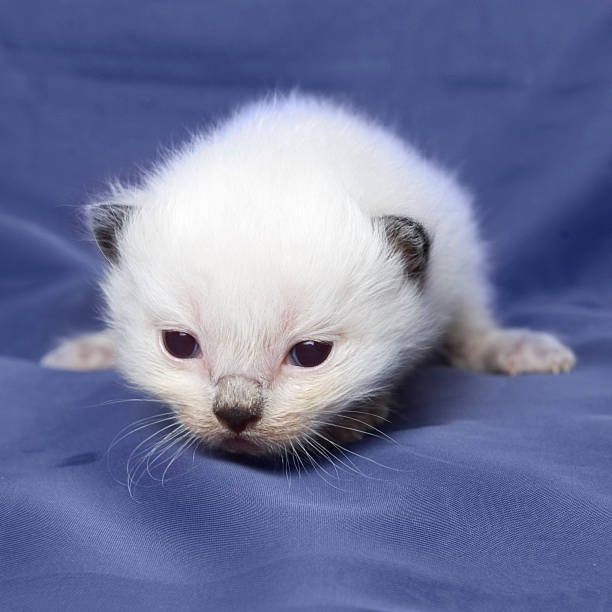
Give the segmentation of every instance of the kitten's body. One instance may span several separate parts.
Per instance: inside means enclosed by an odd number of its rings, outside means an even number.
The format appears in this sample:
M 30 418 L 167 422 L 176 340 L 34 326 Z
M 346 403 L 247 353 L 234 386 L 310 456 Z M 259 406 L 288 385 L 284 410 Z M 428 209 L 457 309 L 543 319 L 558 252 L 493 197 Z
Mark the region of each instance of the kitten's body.
M 561 371 L 572 368 L 574 355 L 551 335 L 498 328 L 491 313 L 482 246 L 473 217 L 470 197 L 454 178 L 382 128 L 336 105 L 310 98 L 293 96 L 251 104 L 209 134 L 199 137 L 146 178 L 138 188 L 116 188 L 109 201 L 92 206 L 93 229 L 110 263 L 104 286 L 108 304 L 109 331 L 67 342 L 44 358 L 45 365 L 78 369 L 118 366 L 130 380 L 169 402 L 189 429 L 212 444 L 240 451 L 275 451 L 313 431 L 358 414 L 368 424 L 386 411 L 381 398 L 397 375 L 432 348 L 445 347 L 452 362 L 470 369 L 508 373 Z M 213 411 L 229 379 L 238 405 L 256 388 L 261 412 L 247 429 L 230 433 Z M 202 351 L 197 359 L 176 360 L 164 352 L 159 335 L 162 329 L 179 329 L 196 336 Z M 329 358 L 315 368 L 300 368 L 286 359 L 292 346 L 308 339 L 334 344 Z

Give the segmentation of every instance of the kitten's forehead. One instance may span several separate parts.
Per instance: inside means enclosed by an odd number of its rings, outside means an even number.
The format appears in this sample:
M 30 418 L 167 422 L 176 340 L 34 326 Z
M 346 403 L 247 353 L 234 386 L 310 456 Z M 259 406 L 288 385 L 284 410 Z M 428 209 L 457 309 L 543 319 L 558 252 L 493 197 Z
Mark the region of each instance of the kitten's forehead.
M 175 273 L 196 274 L 208 283 L 212 283 L 229 292 L 249 290 L 249 285 L 262 286 L 268 285 L 289 294 L 301 287 L 316 289 L 318 285 L 339 282 L 357 265 L 365 265 L 379 255 L 374 239 L 371 222 L 358 207 L 351 202 L 334 200 L 334 194 L 317 194 L 317 199 L 304 203 L 305 194 L 284 193 L 280 195 L 261 193 L 242 197 L 249 198 L 239 206 L 240 213 L 233 210 L 233 202 L 227 195 L 218 202 L 205 202 L 189 199 L 143 210 L 134 229 L 141 237 L 139 249 L 155 260 L 159 269 L 165 260 Z M 275 206 L 267 198 L 282 200 Z
M 189 303 L 202 324 L 223 338 L 231 338 L 243 344 L 253 339 L 262 345 L 271 345 L 278 341 L 314 328 L 322 329 L 330 326 L 335 310 L 333 305 L 339 294 L 346 290 L 347 277 L 327 264 L 325 256 L 311 261 L 294 256 L 289 260 L 281 249 L 269 249 L 265 252 L 255 252 L 256 246 L 245 241 L 240 248 L 228 249 L 212 256 L 209 251 L 193 268 L 181 259 L 177 260 L 172 287 L 172 301 L 176 303 Z

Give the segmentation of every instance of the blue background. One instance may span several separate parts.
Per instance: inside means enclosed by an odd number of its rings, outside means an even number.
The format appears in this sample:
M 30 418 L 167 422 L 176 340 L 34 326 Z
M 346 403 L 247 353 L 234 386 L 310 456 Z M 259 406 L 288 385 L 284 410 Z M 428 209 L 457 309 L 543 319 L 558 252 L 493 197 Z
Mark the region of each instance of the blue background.
M 79 0 L 3 0 L 0 10 L 0 393 L 0 607 L 4 610 L 431 610 L 608 610 L 612 608 L 612 59 L 612 8 L 608 2 L 454 2 L 234 0 L 230 2 Z M 43 370 L 36 362 L 59 337 L 98 327 L 100 259 L 78 220 L 78 207 L 112 176 L 131 177 L 165 145 L 180 143 L 193 130 L 257 94 L 295 86 L 349 100 L 377 116 L 455 170 L 476 193 L 479 216 L 488 239 L 501 316 L 508 323 L 557 331 L 578 352 L 578 368 L 569 375 L 508 377 L 464 372 L 431 363 L 407 379 L 398 394 L 402 409 L 386 432 L 398 442 L 370 437 L 337 462 L 287 477 L 280 465 L 187 452 L 173 464 L 161 485 L 162 469 L 142 477 L 131 497 L 123 483 L 128 454 L 156 428 L 142 428 L 106 451 L 121 427 L 164 410 L 159 405 L 127 400 L 143 397 L 110 372 L 86 374 Z

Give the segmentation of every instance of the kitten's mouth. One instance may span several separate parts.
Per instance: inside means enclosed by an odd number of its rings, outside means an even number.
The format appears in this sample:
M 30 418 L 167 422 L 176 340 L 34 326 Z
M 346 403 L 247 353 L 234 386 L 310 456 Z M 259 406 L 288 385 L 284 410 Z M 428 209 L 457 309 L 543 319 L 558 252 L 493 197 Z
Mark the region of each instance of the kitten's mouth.
M 233 453 L 257 455 L 261 454 L 265 451 L 259 444 L 240 436 L 233 436 L 223 439 L 220 446 L 225 450 Z

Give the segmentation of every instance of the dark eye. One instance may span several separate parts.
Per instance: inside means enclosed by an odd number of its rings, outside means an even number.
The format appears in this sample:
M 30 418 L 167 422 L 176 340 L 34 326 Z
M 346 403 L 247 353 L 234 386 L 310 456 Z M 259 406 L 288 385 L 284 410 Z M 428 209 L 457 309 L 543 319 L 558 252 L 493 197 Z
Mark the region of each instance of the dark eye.
M 295 365 L 302 367 L 313 367 L 319 365 L 325 361 L 331 352 L 332 343 L 328 342 L 309 341 L 305 341 L 297 344 L 292 348 L 289 354 L 290 361 Z
M 191 335 L 185 332 L 165 330 L 162 333 L 163 343 L 165 348 L 169 354 L 177 358 L 184 359 L 192 358 L 197 356 L 199 352 L 199 346 L 197 340 Z

